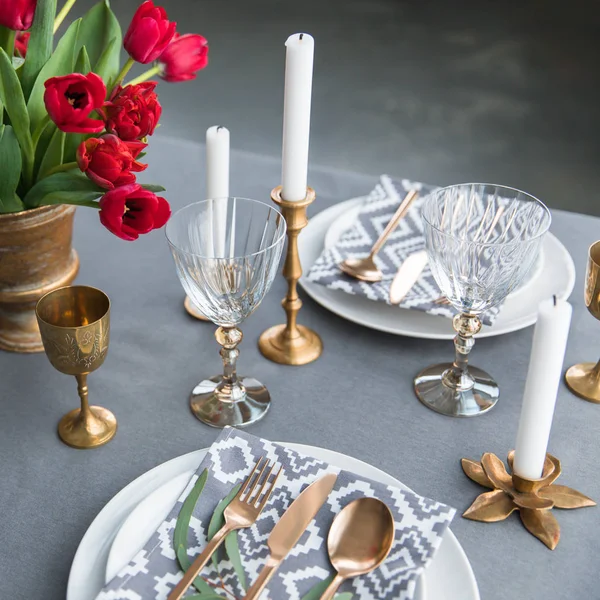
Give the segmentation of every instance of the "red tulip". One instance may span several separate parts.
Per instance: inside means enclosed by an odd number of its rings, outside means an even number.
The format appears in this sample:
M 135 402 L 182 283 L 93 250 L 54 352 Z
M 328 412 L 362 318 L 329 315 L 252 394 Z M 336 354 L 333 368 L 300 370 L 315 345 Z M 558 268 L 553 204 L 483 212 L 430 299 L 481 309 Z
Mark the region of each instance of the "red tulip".
M 100 221 L 111 232 L 122 239 L 130 241 L 136 240 L 140 234 L 144 234 L 161 227 L 167 222 L 171 214 L 169 203 L 164 198 L 157 196 L 152 192 L 144 189 L 138 184 L 131 184 L 115 188 L 107 192 L 100 200 Z
M 123 185 L 134 183 L 136 179 L 134 172 L 139 172 L 146 169 L 147 165 L 136 161 L 137 156 L 148 145 L 138 141 L 124 142 L 114 135 L 108 134 L 98 138 L 90 138 L 82 142 L 77 151 L 77 162 L 81 171 L 86 173 L 89 178 L 101 187 L 108 189 Z
M 165 81 L 172 82 L 177 82 L 194 79 L 196 78 L 196 73 L 206 67 L 208 63 L 208 51 L 209 49 L 207 39 L 198 34 L 187 34 L 182 36 L 175 34 L 174 38 L 161 55 L 158 60 L 161 65 L 161 76 Z
M 168 21 L 165 9 L 161 7 L 155 7 L 152 0 L 146 0 L 136 11 L 124 39 L 124 48 L 134 60 L 144 64 L 149 63 L 157 59 L 167 46 L 175 33 L 176 23 Z
M 21 31 L 29 29 L 32 24 L 37 3 L 37 0 L 0 0 L 0 25 L 4 26 L 12 30 Z
M 152 134 L 160 118 L 162 109 L 155 92 L 156 82 L 149 81 L 136 85 L 129 85 L 115 89 L 109 101 L 105 103 L 103 111 L 105 116 L 107 130 L 124 140 L 138 140 Z
M 104 121 L 89 118 L 90 113 L 95 110 L 101 109 L 106 95 L 106 88 L 102 78 L 91 72 L 86 75 L 75 73 L 69 75 L 50 78 L 45 83 L 44 101 L 48 114 L 60 130 L 69 133 L 100 133 L 104 128 Z
M 30 34 L 29 32 L 22 32 L 18 31 L 15 40 L 15 55 L 25 59 L 26 55 Z

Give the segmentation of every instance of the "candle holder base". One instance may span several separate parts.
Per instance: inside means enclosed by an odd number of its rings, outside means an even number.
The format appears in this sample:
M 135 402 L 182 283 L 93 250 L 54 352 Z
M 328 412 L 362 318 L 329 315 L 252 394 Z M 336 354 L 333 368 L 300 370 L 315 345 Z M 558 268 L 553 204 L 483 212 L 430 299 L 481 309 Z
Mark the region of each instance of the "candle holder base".
M 546 455 L 542 478 L 530 480 L 508 473 L 504 464 L 497 456 L 491 453 L 484 453 L 480 462 L 464 458 L 461 461 L 462 468 L 468 477 L 482 486 L 493 490 L 479 495 L 473 503 L 463 514 L 464 518 L 488 523 L 504 520 L 513 512 L 518 510 L 523 524 L 528 531 L 552 550 L 557 546 L 560 538 L 560 525 L 551 511 L 552 508 L 573 509 L 597 505 L 592 499 L 569 487 L 553 484 L 561 473 L 561 462 L 551 454 Z M 508 454 L 508 466 L 512 472 L 514 451 Z
M 210 321 L 196 306 L 190 299 L 187 295 L 184 302 L 184 307 L 187 313 L 191 316 L 201 321 L 210 322 Z
M 319 358 L 322 352 L 323 346 L 321 339 L 313 330 L 301 325 L 297 325 L 297 335 L 289 336 L 287 325 L 281 324 L 267 329 L 259 338 L 259 348 L 262 354 L 271 361 L 281 364 L 298 366 L 307 364 Z

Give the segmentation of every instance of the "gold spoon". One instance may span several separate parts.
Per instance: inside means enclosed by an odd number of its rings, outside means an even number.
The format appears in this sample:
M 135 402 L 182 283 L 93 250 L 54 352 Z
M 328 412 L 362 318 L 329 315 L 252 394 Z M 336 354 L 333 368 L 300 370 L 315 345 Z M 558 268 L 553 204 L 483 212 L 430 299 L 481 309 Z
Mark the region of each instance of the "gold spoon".
M 350 276 L 363 281 L 372 282 L 382 281 L 383 275 L 375 263 L 374 258 L 381 249 L 387 240 L 389 236 L 396 228 L 399 222 L 405 215 L 413 201 L 418 197 L 419 193 L 415 190 L 411 190 L 406 196 L 373 246 L 368 256 L 360 259 L 356 258 L 350 258 L 346 259 L 340 263 L 339 268 L 345 273 Z
M 337 572 L 336 576 L 321 596 L 321 600 L 332 600 L 339 587 L 345 579 L 366 574 L 380 566 L 388 555 L 393 544 L 395 528 L 393 516 L 386 504 L 376 498 L 360 498 L 349 503 L 337 516 L 333 522 L 328 535 L 328 551 L 331 562 Z

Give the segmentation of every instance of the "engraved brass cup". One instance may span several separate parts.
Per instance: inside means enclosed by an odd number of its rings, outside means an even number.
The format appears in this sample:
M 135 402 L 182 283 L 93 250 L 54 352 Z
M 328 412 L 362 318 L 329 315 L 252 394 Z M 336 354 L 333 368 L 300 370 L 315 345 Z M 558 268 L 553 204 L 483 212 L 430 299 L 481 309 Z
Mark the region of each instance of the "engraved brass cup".
M 43 296 L 36 305 L 36 314 L 46 355 L 55 369 L 62 373 L 76 376 L 81 404 L 81 408 L 73 410 L 63 416 L 58 425 L 58 434 L 67 445 L 77 448 L 91 448 L 105 444 L 114 437 L 117 427 L 116 417 L 105 408 L 88 405 L 88 395 L 87 376 L 103 364 L 108 350 L 110 323 L 110 302 L 108 296 L 96 288 L 85 286 L 69 286 L 57 289 Z
M 566 384 L 572 392 L 581 398 L 594 403 L 600 403 L 600 360 L 596 363 L 590 362 L 576 364 L 568 369 L 565 376 Z M 589 249 L 584 293 L 585 303 L 589 311 L 596 319 L 600 320 L 600 241 L 596 241 Z

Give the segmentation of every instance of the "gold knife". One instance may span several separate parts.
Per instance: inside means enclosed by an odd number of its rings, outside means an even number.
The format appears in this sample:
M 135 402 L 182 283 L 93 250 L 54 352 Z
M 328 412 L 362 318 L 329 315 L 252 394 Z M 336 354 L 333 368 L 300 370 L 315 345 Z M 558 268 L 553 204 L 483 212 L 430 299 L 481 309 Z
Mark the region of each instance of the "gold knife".
M 247 592 L 244 600 L 257 600 L 281 563 L 300 538 L 305 530 L 326 500 L 337 480 L 337 474 L 327 474 L 311 484 L 295 499 L 274 527 L 269 536 L 267 543 L 270 551 L 270 555 L 265 565 L 259 574 L 257 579 Z
M 390 286 L 389 298 L 392 305 L 399 304 L 418 280 L 421 274 L 425 268 L 428 262 L 427 252 L 424 250 L 412 254 L 406 258 L 399 268 Z

